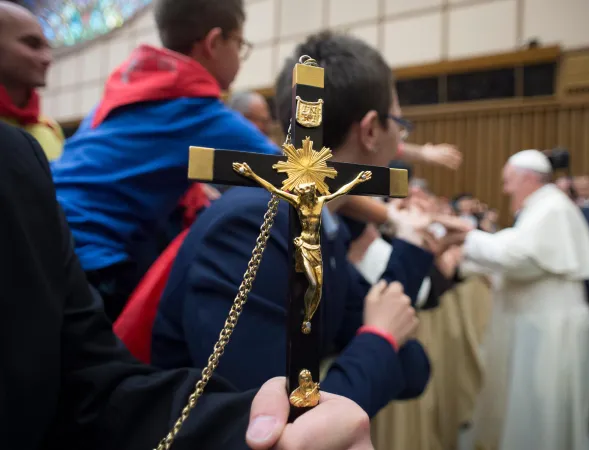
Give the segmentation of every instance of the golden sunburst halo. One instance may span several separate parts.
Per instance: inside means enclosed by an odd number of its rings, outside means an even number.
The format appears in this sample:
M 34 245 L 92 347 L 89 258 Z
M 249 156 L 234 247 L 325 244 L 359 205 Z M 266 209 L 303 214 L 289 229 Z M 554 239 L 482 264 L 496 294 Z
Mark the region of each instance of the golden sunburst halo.
M 329 195 L 329 188 L 325 182 L 325 178 L 329 178 L 334 179 L 337 175 L 337 170 L 327 166 L 326 161 L 333 157 L 330 148 L 323 147 L 320 151 L 313 150 L 313 142 L 307 136 L 303 141 L 303 147 L 298 149 L 291 144 L 283 144 L 283 150 L 287 157 L 287 161 L 280 161 L 272 167 L 280 173 L 286 173 L 288 177 L 283 183 L 283 189 L 287 191 L 291 192 L 299 185 L 310 183 L 314 183 L 318 192 L 324 195 Z

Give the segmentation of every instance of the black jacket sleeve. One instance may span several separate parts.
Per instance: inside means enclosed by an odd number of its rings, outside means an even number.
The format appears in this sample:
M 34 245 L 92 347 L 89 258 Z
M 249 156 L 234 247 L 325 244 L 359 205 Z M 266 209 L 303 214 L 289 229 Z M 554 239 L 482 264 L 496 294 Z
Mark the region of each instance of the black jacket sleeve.
M 88 448 L 89 440 L 97 443 L 96 449 L 118 449 L 125 450 L 154 448 L 159 440 L 164 437 L 183 409 L 200 376 L 200 370 L 159 371 L 136 362 L 112 332 L 110 324 L 103 313 L 100 298 L 94 292 L 90 292 L 71 245 L 67 243 L 65 251 L 68 293 L 66 300 L 62 330 L 62 375 L 63 429 L 69 445 L 76 441 L 76 448 Z M 195 449 L 245 448 L 245 430 L 253 393 L 234 394 L 230 385 L 214 377 L 209 383 L 206 396 L 198 402 L 174 447 L 178 449 Z M 69 237 L 67 230 L 64 223 L 64 236 Z
M 200 376 L 200 370 L 159 371 L 136 362 L 114 335 L 102 307 L 101 299 L 91 291 L 73 250 L 72 238 L 61 210 L 57 204 L 47 161 L 38 143 L 25 132 L 0 124 L 0 208 L 2 212 L 0 227 L 0 305 L 4 317 L 0 317 L 0 386 L 0 414 L 3 439 L 8 448 L 143 450 L 155 448 L 176 420 Z M 245 434 L 253 392 L 237 394 L 224 380 L 213 378 L 182 430 L 173 449 L 246 449 Z

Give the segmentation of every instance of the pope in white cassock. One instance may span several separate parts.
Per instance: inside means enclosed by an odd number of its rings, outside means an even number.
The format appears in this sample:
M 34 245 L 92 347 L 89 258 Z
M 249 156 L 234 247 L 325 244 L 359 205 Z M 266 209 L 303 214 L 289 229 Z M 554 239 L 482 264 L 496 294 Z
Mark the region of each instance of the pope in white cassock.
M 537 150 L 526 150 L 511 156 L 503 171 L 504 192 L 511 196 L 512 210 L 518 216 L 514 226 L 491 235 L 475 229 L 467 234 L 464 247 L 465 262 L 475 265 L 494 276 L 494 309 L 484 346 L 485 382 L 475 417 L 474 430 L 477 449 L 494 450 L 589 450 L 589 310 L 584 283 L 589 277 L 589 228 L 580 211 L 550 180 L 552 169 L 546 156 Z

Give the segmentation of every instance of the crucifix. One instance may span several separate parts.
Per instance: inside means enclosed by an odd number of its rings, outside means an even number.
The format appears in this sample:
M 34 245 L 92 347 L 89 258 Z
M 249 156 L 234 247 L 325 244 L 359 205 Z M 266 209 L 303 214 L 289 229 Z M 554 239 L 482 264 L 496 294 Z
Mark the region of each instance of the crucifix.
M 311 58 L 303 56 L 293 70 L 292 103 L 292 117 L 282 156 L 277 156 L 190 146 L 188 178 L 195 181 L 228 185 L 261 187 L 273 194 L 243 280 L 218 340 L 194 392 L 170 434 L 160 443 L 159 449 L 168 449 L 190 411 L 195 405 L 216 367 L 246 302 L 259 266 L 280 199 L 290 203 L 289 289 L 286 330 L 287 342 L 286 387 L 291 407 L 290 422 L 319 403 L 320 339 L 321 327 L 320 314 L 323 279 L 323 270 L 320 239 L 322 210 L 329 201 L 345 194 L 394 197 L 406 197 L 408 189 L 407 170 L 335 162 L 327 163 L 332 157 L 331 149 L 323 147 L 323 106 L 324 70 Z

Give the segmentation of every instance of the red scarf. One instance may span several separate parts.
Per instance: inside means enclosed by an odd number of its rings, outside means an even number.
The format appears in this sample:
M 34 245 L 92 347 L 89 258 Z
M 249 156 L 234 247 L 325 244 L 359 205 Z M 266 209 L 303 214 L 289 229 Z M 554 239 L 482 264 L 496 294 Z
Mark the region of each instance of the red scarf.
M 103 98 L 94 115 L 92 126 L 96 127 L 105 120 L 112 111 L 123 106 L 141 102 L 160 100 L 170 100 L 185 97 L 210 97 L 219 98 L 221 93 L 220 86 L 213 76 L 199 63 L 185 56 L 178 53 L 141 44 L 126 61 L 113 72 L 107 81 Z
M 0 85 L 0 117 L 5 117 L 16 120 L 20 125 L 24 126 L 39 123 L 40 107 L 40 101 L 37 92 L 33 90 L 26 106 L 22 108 L 17 107 L 12 101 L 4 86 Z

